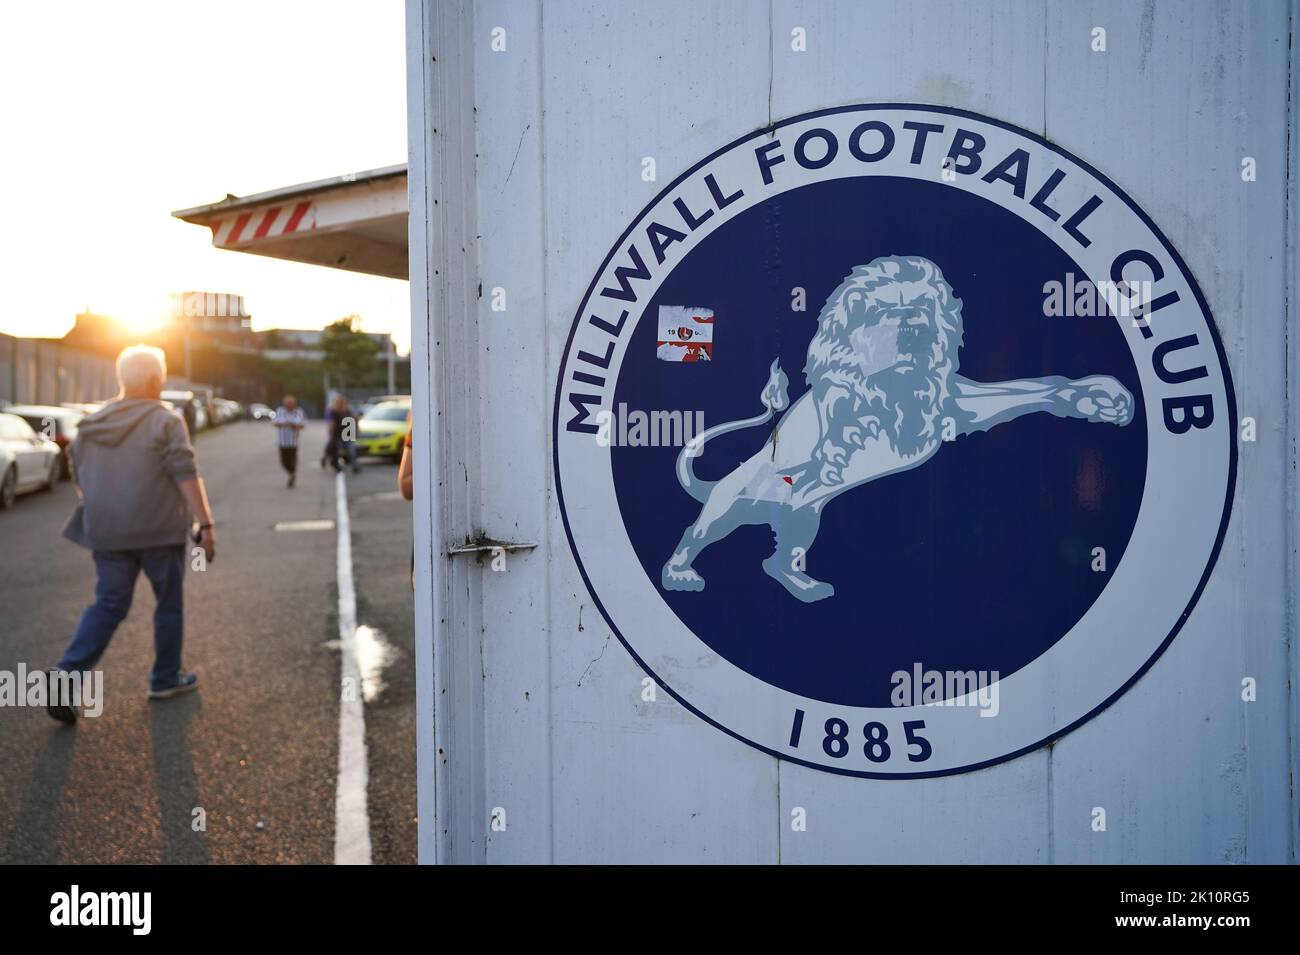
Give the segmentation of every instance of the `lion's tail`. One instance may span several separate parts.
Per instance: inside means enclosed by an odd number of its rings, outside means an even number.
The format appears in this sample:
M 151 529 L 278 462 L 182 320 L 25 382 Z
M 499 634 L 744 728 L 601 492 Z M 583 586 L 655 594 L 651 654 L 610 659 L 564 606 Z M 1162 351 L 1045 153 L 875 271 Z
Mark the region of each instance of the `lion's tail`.
M 765 411 L 754 417 L 720 424 L 706 430 L 689 441 L 679 454 L 676 467 L 678 480 L 684 490 L 700 503 L 704 503 L 715 482 L 700 480 L 694 474 L 693 461 L 702 451 L 707 442 L 720 435 L 761 425 L 771 420 L 775 415 L 788 407 L 788 380 L 777 359 L 771 364 L 769 378 L 760 395 Z

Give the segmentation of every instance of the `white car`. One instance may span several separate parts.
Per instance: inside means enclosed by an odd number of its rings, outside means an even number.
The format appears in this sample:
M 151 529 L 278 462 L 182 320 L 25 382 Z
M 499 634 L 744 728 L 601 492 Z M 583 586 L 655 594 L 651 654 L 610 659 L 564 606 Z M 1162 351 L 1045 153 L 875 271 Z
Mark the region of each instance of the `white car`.
M 0 509 L 11 507 L 17 495 L 26 491 L 52 488 L 60 477 L 60 450 L 58 445 L 35 432 L 26 421 L 16 415 L 0 413 Z

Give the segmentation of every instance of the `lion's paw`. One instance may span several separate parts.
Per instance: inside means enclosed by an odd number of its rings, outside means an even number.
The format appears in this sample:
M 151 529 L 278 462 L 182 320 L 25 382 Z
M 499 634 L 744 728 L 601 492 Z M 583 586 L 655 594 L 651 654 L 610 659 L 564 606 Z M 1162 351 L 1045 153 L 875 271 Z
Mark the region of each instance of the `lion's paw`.
M 836 465 L 843 465 L 847 459 L 847 454 L 845 448 L 829 438 L 824 439 L 817 453 L 821 460 Z
M 1094 376 L 1071 383 L 1077 391 L 1074 400 L 1075 411 L 1088 421 L 1125 426 L 1131 422 L 1134 411 L 1134 403 L 1131 393 L 1117 380 L 1108 376 Z
M 823 485 L 832 486 L 843 483 L 843 479 L 840 466 L 827 462 L 822 465 L 819 474 L 820 481 Z
M 698 592 L 703 590 L 705 586 L 705 581 L 695 570 L 690 567 L 675 569 L 670 562 L 664 566 L 661 577 L 661 583 L 665 590 Z
M 803 602 L 810 603 L 829 598 L 835 594 L 833 585 L 817 580 L 802 572 L 786 568 L 777 554 L 773 555 L 763 562 L 763 568 L 768 575 L 778 582 L 792 595 Z

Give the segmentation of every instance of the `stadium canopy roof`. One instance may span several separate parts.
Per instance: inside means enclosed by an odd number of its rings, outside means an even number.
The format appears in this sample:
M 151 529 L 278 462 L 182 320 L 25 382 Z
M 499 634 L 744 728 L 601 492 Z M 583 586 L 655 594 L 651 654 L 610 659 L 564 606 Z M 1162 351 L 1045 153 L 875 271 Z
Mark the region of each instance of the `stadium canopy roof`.
M 403 164 L 277 189 L 244 197 L 228 196 L 219 202 L 173 212 L 175 218 L 211 229 L 213 247 L 395 278 L 408 279 L 407 166 Z

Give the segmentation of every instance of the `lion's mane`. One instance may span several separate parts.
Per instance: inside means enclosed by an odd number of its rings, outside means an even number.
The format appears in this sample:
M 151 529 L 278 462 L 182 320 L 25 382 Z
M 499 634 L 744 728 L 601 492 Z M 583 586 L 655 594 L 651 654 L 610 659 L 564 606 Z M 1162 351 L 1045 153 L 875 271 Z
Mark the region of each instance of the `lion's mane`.
M 851 418 L 876 419 L 897 451 L 907 457 L 920 452 L 935 436 L 941 425 L 940 419 L 949 398 L 949 383 L 962 337 L 961 299 L 956 298 L 938 267 L 926 258 L 915 256 L 885 256 L 854 268 L 827 300 L 819 316 L 817 332 L 809 346 L 804 372 L 808 386 L 817 392 L 835 384 L 843 386 L 859 399 Z M 918 360 L 917 373 L 906 375 L 905 388 L 864 378 L 858 354 L 849 340 L 853 329 L 878 322 L 878 304 L 886 291 L 901 285 L 921 285 L 938 307 L 933 316 L 933 340 L 923 367 Z M 827 436 L 834 442 L 841 441 L 838 432 Z

